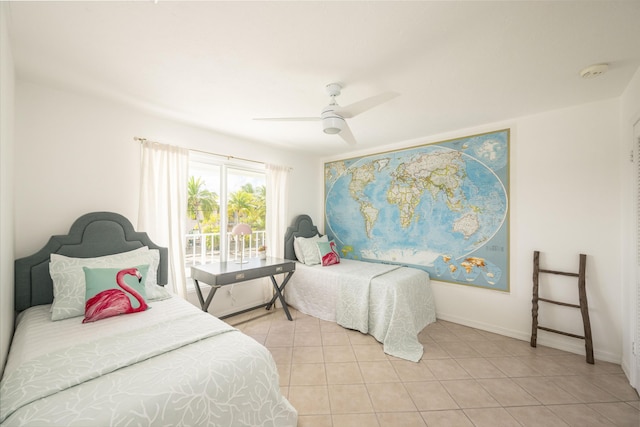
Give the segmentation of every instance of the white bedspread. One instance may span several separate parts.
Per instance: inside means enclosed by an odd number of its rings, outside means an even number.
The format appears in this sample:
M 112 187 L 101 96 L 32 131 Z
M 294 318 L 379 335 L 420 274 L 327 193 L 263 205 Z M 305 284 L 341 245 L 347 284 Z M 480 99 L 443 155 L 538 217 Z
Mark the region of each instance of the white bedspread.
M 350 329 L 355 329 L 373 336 L 384 345 L 384 351 L 388 354 L 416 362 L 422 357 L 423 348 L 417 337 L 418 333 L 427 325 L 436 320 L 435 306 L 428 273 L 418 269 L 342 259 L 340 264 L 325 267 L 319 266 L 308 266 L 300 263 L 296 264 L 296 271 L 286 289 L 286 302 L 304 313 L 329 321 L 336 322 Z
M 369 333 L 369 317 L 371 281 L 375 278 L 381 275 L 400 268 L 399 266 L 382 264 L 367 264 L 365 269 L 361 263 L 344 263 L 341 274 L 338 280 L 338 296 L 336 310 L 336 319 L 337 323 L 346 328 L 357 330 L 363 333 Z
M 296 426 L 297 413 L 280 393 L 276 366 L 268 350 L 251 338 L 178 298 L 150 303 L 153 308 L 145 312 L 107 319 L 83 325 L 81 317 L 51 323 L 48 306 L 33 307 L 21 316 L 0 388 L 0 419 L 3 425 L 30 425 L 101 426 L 134 425 Z

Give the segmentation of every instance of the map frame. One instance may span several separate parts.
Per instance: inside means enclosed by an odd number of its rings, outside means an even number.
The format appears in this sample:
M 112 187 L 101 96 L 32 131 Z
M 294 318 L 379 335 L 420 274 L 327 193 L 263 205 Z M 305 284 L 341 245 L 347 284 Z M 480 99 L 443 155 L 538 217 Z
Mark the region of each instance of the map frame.
M 510 293 L 510 128 L 506 128 L 455 138 L 343 159 L 324 162 L 324 229 L 330 240 L 336 240 L 341 257 L 370 262 L 397 264 L 421 269 L 429 272 L 431 280 L 492 290 Z M 390 155 L 398 157 L 405 155 L 412 158 L 440 155 L 446 151 L 459 154 L 451 154 L 458 161 L 465 159 L 466 164 L 480 164 L 493 174 L 503 189 L 505 199 L 487 207 L 494 211 L 495 206 L 504 204 L 500 213 L 503 217 L 499 226 L 495 226 L 495 232 L 481 244 L 462 256 L 450 256 L 441 251 L 431 264 L 418 263 L 404 260 L 402 256 L 390 258 L 366 256 L 369 252 L 344 244 L 332 229 L 328 197 L 338 190 L 333 186 L 342 178 L 347 179 L 347 175 L 351 174 L 351 181 L 356 182 L 354 165 L 375 164 L 381 156 Z M 454 226 L 465 229 L 457 224 L 444 221 L 438 224 L 443 227 L 450 226 L 457 231 Z M 399 227 L 407 226 L 406 222 L 415 220 L 408 217 L 395 224 Z M 488 156 L 480 147 L 491 146 L 492 154 Z M 398 170 L 389 170 L 384 173 L 393 174 L 397 180 L 399 175 Z M 470 180 L 472 186 L 476 184 L 465 170 L 464 179 Z M 373 226 L 364 220 L 367 235 Z M 415 252 L 426 248 L 414 247 L 406 250 Z M 380 167 L 375 174 L 381 174 L 385 167 Z M 421 193 L 420 198 L 427 197 L 426 190 Z M 363 206 L 360 205 L 361 215 L 365 215 Z M 495 161 L 496 153 L 500 155 L 499 161 Z M 404 206 L 398 204 L 398 210 L 403 210 Z M 366 185 L 357 190 L 364 192 Z M 435 218 L 429 218 L 432 225 Z M 481 211 L 483 207 L 473 207 Z M 463 233 L 465 239 L 470 237 Z

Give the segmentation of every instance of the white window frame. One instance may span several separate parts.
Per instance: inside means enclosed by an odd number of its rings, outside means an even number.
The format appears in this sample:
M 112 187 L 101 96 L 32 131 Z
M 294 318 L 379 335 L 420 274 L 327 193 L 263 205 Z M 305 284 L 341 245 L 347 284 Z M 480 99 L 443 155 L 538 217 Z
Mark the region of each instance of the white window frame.
M 255 173 L 264 175 L 266 185 L 266 164 L 255 161 L 251 161 L 245 160 L 192 150 L 190 150 L 189 157 L 189 174 L 191 177 L 191 163 L 197 163 L 219 167 L 219 178 L 220 186 L 218 195 L 219 199 L 218 201 L 220 208 L 220 262 L 226 262 L 228 251 L 228 239 L 227 232 L 228 224 L 227 205 L 229 193 L 228 192 L 228 182 L 227 178 L 229 170 L 251 173 Z

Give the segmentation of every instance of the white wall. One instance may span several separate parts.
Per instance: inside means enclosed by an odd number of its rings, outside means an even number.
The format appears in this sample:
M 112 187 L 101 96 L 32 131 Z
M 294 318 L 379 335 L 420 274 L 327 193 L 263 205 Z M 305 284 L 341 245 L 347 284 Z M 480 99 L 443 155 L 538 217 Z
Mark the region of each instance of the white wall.
M 316 178 L 308 165 L 316 163 L 306 156 L 227 137 L 204 130 L 157 117 L 117 103 L 26 82 L 18 81 L 16 92 L 16 139 L 18 143 L 15 150 L 16 212 L 16 256 L 21 257 L 41 248 L 52 233 L 66 233 L 73 220 L 85 213 L 98 210 L 116 211 L 129 218 L 135 224 L 137 219 L 140 151 L 139 144 L 133 140 L 134 136 L 144 137 L 154 141 L 217 153 L 285 165 L 293 167 L 289 210 L 292 217 L 319 203 L 306 189 L 304 183 Z
M 587 291 L 596 358 L 620 363 L 621 354 L 621 291 L 620 213 L 619 156 L 618 100 L 610 100 L 546 113 L 519 119 L 512 157 L 512 223 L 511 248 L 513 316 L 509 322 L 502 321 L 499 326 L 512 330 L 513 335 L 529 339 L 531 319 L 532 253 L 535 249 L 543 252 L 542 265 L 549 269 L 578 272 L 578 253 L 587 254 Z M 582 334 L 582 321 L 578 310 L 552 306 L 541 312 L 540 323 Z M 554 293 L 546 293 L 556 299 L 577 302 L 577 280 L 546 276 L 541 278 L 559 287 Z M 584 353 L 584 345 L 582 341 L 540 331 L 538 342 Z
M 16 257 L 26 256 L 41 248 L 52 234 L 65 234 L 74 220 L 84 213 L 103 210 L 121 213 L 136 225 L 138 209 L 140 148 L 133 136 L 183 147 L 288 166 L 292 167 L 289 220 L 320 202 L 307 189 L 306 183 L 314 181 L 316 160 L 295 152 L 286 151 L 224 136 L 205 130 L 158 117 L 124 105 L 95 97 L 65 91 L 28 82 L 18 81 L 16 89 L 15 208 Z M 263 299 L 263 292 L 237 287 L 235 305 L 239 307 L 255 305 L 255 299 Z M 232 298 L 221 291 L 216 297 L 212 306 L 218 315 L 225 314 Z
M 13 224 L 14 218 L 13 201 L 14 193 L 13 189 L 14 129 L 14 66 L 7 28 L 6 13 L 6 4 L 1 4 L 0 9 L 0 168 L 0 377 L 4 368 L 8 348 L 12 337 L 14 320 L 14 300 L 13 281 L 14 239 Z
M 633 343 L 637 340 L 636 329 L 640 312 L 640 304 L 636 287 L 638 282 L 636 262 L 636 246 L 637 230 L 636 207 L 637 195 L 635 185 L 637 177 L 636 169 L 640 160 L 640 154 L 635 146 L 633 139 L 633 125 L 640 120 L 640 69 L 639 69 L 621 97 L 621 108 L 620 121 L 622 150 L 621 155 L 621 185 L 623 193 L 622 206 L 623 219 L 621 223 L 622 234 L 623 278 L 623 303 L 622 307 L 623 325 L 623 348 L 622 367 L 636 389 L 640 389 L 640 373 L 633 356 Z M 630 155 L 634 150 L 634 162 L 630 162 Z M 635 358 L 640 358 L 640 354 L 636 354 Z
M 532 262 L 534 250 L 541 250 L 543 267 L 563 271 L 578 272 L 578 254 L 587 253 L 587 282 L 589 306 L 596 358 L 619 363 L 621 359 L 621 250 L 620 207 L 621 201 L 620 178 L 619 100 L 614 99 L 521 118 L 380 148 L 378 152 L 511 127 L 510 156 L 510 293 L 505 293 L 434 281 L 433 286 L 439 318 L 529 341 L 531 333 Z M 582 334 L 582 321 L 578 309 L 541 308 L 540 324 Z M 584 354 L 584 341 L 539 331 L 538 344 L 552 346 Z M 577 303 L 577 279 L 559 283 L 551 277 L 552 281 L 560 287 L 547 296 Z M 318 211 L 315 219 L 320 225 L 323 220 L 322 213 Z M 368 153 L 357 151 L 341 158 L 346 158 Z

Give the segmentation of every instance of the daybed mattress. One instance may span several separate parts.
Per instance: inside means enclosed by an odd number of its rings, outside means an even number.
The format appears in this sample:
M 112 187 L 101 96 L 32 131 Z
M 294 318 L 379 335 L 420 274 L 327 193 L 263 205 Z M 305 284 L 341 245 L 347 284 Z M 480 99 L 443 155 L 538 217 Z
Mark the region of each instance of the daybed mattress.
M 0 418 L 3 426 L 59 425 L 70 426 L 168 425 L 175 426 L 296 426 L 297 412 L 280 393 L 278 373 L 272 356 L 265 347 L 211 315 L 204 313 L 179 297 L 149 303 L 151 308 L 145 312 L 110 318 L 82 325 L 82 317 L 51 322 L 49 305 L 32 307 L 21 313 L 0 388 Z
M 303 313 L 372 335 L 380 342 L 384 344 L 384 351 L 394 356 L 414 361 L 419 361 L 423 353 L 423 348 L 416 335 L 427 325 L 436 320 L 435 306 L 428 273 L 418 269 L 357 261 L 342 258 L 340 264 L 324 267 L 320 265 L 311 266 L 297 262 L 296 270 L 286 289 L 286 302 Z

